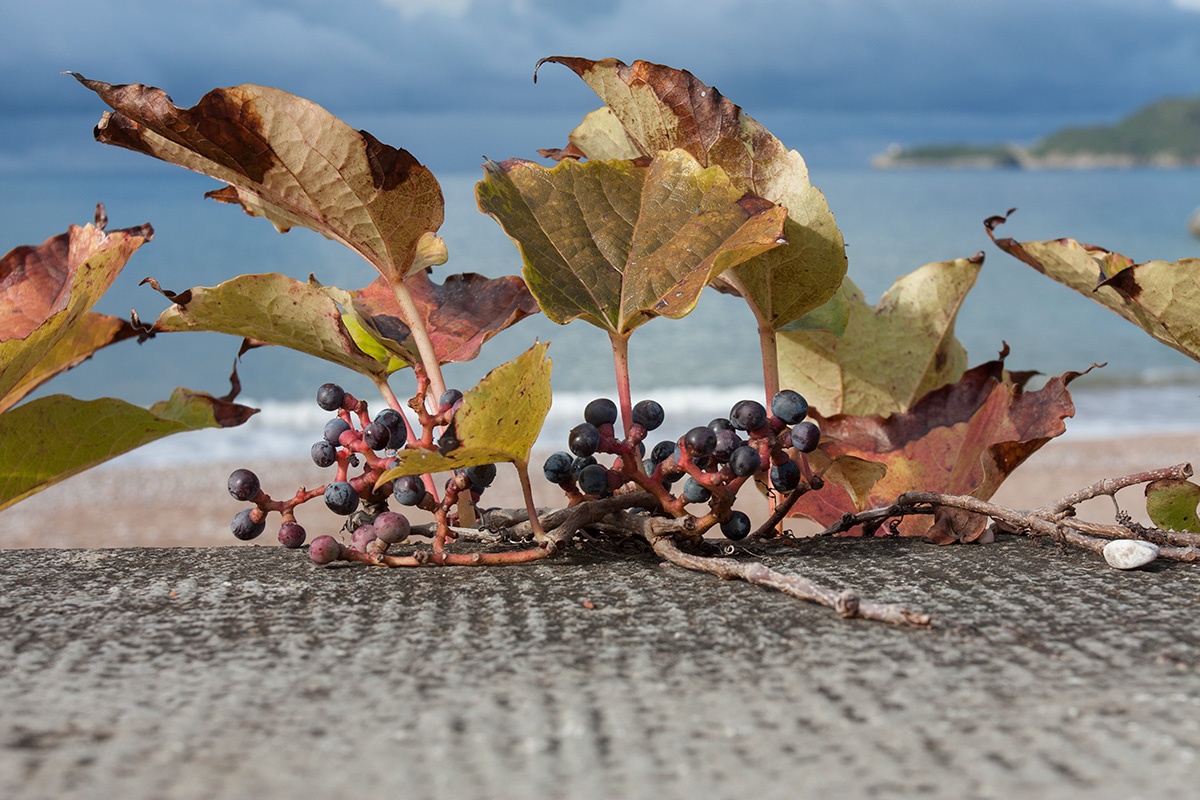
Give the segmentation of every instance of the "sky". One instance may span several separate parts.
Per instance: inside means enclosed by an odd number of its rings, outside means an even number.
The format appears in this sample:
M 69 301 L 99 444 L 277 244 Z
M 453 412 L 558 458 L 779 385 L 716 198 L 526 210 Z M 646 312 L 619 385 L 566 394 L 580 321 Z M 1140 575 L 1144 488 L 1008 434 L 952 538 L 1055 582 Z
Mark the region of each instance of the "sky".
M 470 173 L 483 158 L 534 157 L 536 148 L 563 145 L 569 130 L 599 102 L 580 80 L 563 67 L 548 65 L 533 84 L 533 64 L 548 54 L 643 59 L 687 69 L 721 91 L 808 159 L 810 166 L 859 166 L 890 143 L 1030 141 L 1065 124 L 1104 124 L 1162 97 L 1200 94 L 1200 0 L 620 0 L 604 3 L 569 3 L 546 0 L 179 0 L 117 0 L 102 4 L 81 0 L 7 3 L 0 28 L 0 174 L 149 168 L 91 142 L 91 127 L 104 109 L 97 98 L 60 72 L 69 69 L 109 83 L 139 82 L 164 88 L 179 105 L 192 106 L 210 88 L 247 83 L 271 85 L 312 99 L 355 126 L 410 151 L 437 172 Z

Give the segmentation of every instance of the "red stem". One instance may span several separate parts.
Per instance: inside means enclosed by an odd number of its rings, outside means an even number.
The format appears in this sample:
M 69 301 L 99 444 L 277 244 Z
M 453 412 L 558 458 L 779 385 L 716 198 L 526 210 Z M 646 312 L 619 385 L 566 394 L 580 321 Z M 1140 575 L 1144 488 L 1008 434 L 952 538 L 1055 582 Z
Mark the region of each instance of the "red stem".
M 615 333 L 610 333 L 610 337 L 613 353 L 618 393 L 624 432 L 627 436 L 632 426 L 632 407 L 629 376 L 628 351 L 628 335 L 622 335 Z

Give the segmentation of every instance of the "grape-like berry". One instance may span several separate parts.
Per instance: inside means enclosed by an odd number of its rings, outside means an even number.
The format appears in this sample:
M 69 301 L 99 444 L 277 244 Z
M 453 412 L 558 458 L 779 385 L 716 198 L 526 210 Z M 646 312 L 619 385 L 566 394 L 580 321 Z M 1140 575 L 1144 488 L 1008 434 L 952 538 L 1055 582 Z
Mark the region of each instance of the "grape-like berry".
M 753 432 L 763 427 L 767 421 L 767 413 L 762 404 L 752 400 L 742 400 L 735 404 L 731 410 L 729 418 L 735 429 Z
M 363 525 L 354 530 L 351 539 L 353 549 L 363 552 L 367 552 L 367 546 L 372 541 L 378 538 L 375 529 L 370 525 Z
M 260 482 L 255 473 L 247 469 L 237 469 L 229 475 L 228 484 L 229 493 L 236 499 L 240 501 L 250 501 L 260 492 Z
M 340 444 L 340 436 L 345 432 L 351 430 L 351 425 L 339 417 L 337 417 L 327 422 L 324 428 L 323 438 L 332 445 L 336 446 Z
M 602 496 L 608 494 L 608 469 L 599 464 L 591 464 L 582 469 L 577 478 L 579 488 L 584 494 Z
M 734 451 L 744 444 L 738 435 L 731 429 L 722 429 L 715 432 L 715 446 L 713 452 L 714 458 L 720 463 L 724 463 L 728 461 Z
M 409 521 L 404 515 L 395 512 L 387 511 L 376 517 L 373 526 L 376 536 L 382 541 L 388 544 L 394 544 L 402 541 L 408 537 L 411 529 Z
M 572 463 L 571 471 L 573 476 L 577 479 L 581 471 L 586 467 L 597 463 L 596 457 L 590 455 L 575 458 Z
M 326 383 L 318 388 L 316 396 L 317 403 L 323 410 L 330 411 L 335 411 L 341 408 L 344 402 L 345 396 L 344 390 L 338 385 L 334 383 Z
M 699 503 L 707 501 L 711 495 L 710 490 L 694 478 L 689 476 L 684 486 L 683 493 L 683 497 L 690 503 Z
M 336 514 L 349 515 L 359 506 L 359 496 L 347 481 L 337 481 L 329 484 L 324 493 L 324 497 L 327 507 Z
M 390 433 L 390 443 L 385 446 L 394 449 L 399 449 L 403 447 L 405 442 L 407 429 L 400 412 L 392 408 L 385 408 L 377 414 L 373 421 L 387 428 Z
M 393 483 L 393 495 L 398 503 L 407 506 L 418 506 L 424 498 L 427 492 L 423 482 L 419 476 L 409 475 L 397 478 Z
M 771 401 L 771 413 L 787 425 L 795 425 L 804 419 L 808 411 L 808 403 L 803 396 L 793 390 L 785 389 L 775 394 Z
M 322 440 L 312 445 L 310 452 L 311 457 L 313 461 L 317 466 L 322 468 L 330 466 L 336 462 L 337 458 L 337 451 L 335 446 L 324 440 Z
M 677 447 L 675 442 L 665 440 L 657 443 L 651 451 L 650 460 L 656 465 L 666 460 L 675 454 Z
M 568 441 L 569 449 L 578 456 L 583 457 L 589 456 L 595 453 L 599 446 L 601 437 L 599 432 L 595 425 L 586 422 L 571 429 Z
M 689 430 L 683 437 L 683 443 L 689 455 L 696 458 L 712 453 L 716 446 L 716 436 L 712 429 L 705 426 L 697 426 Z
M 618 408 L 613 400 L 605 398 L 598 398 L 588 403 L 584 411 L 584 417 L 585 421 L 597 427 L 606 424 L 614 424 L 618 415 Z
M 715 418 L 706 425 L 716 433 L 722 430 L 734 430 L 730 420 L 726 418 Z
M 439 399 L 439 409 L 450 407 L 459 401 L 463 399 L 463 393 L 457 389 L 448 389 L 443 393 Z
M 373 421 L 364 426 L 362 433 L 364 443 L 373 450 L 378 451 L 388 449 L 391 439 L 391 430 L 381 423 Z
M 553 483 L 563 485 L 572 475 L 573 456 L 565 452 L 559 451 L 548 457 L 543 466 L 543 472 L 546 479 Z
M 642 400 L 633 406 L 631 418 L 633 423 L 643 426 L 646 431 L 652 431 L 661 426 L 665 418 L 665 413 L 661 405 L 653 400 Z
M 749 534 L 751 530 L 751 525 L 750 518 L 743 512 L 734 510 L 729 519 L 721 523 L 720 528 L 723 535 L 732 542 L 746 538 Z
M 255 521 L 252 515 L 258 509 L 244 509 L 235 516 L 231 523 L 231 531 L 237 539 L 245 541 L 254 539 L 265 530 L 265 521 Z
M 470 481 L 471 487 L 477 491 L 481 491 L 491 485 L 495 478 L 497 473 L 495 464 L 484 464 L 468 467 L 465 471 L 466 477 Z
M 797 425 L 792 429 L 791 436 L 792 445 L 799 451 L 805 453 L 813 452 L 818 446 L 820 439 L 820 432 L 818 427 L 814 423 L 807 421 Z
M 306 532 L 304 528 L 294 521 L 289 521 L 282 524 L 278 533 L 278 540 L 280 544 L 287 548 L 294 549 L 301 547 L 304 543 L 306 536 Z
M 741 445 L 731 455 L 729 461 L 729 467 L 736 477 L 744 478 L 756 474 L 762 467 L 761 456 L 757 449 L 748 445 Z
M 322 535 L 313 540 L 309 548 L 309 557 L 315 564 L 327 564 L 339 558 L 342 550 L 341 544 L 330 535 Z
M 770 477 L 772 485 L 781 492 L 791 492 L 800 484 L 801 475 L 798 467 L 793 461 L 785 461 L 784 463 L 771 468 Z

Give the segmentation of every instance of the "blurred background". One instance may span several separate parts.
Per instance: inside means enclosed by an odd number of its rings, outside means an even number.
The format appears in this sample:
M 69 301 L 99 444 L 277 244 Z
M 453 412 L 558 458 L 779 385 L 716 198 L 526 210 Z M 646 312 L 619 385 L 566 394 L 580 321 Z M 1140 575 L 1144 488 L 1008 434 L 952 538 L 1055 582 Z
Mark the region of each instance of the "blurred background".
M 689 70 L 733 100 L 807 160 L 812 182 L 824 191 L 846 239 L 851 275 L 874 303 L 893 280 L 923 264 L 986 252 L 985 268 L 959 319 L 958 333 L 975 363 L 990 359 L 1008 341 L 1011 367 L 1054 373 L 1109 363 L 1077 384 L 1078 413 L 1067 436 L 1198 428 L 1199 365 L 992 247 L 981 223 L 988 216 L 1019 208 L 1000 234 L 1027 240 L 1075 237 L 1144 261 L 1200 255 L 1185 221 L 1200 202 L 1200 173 L 1196 169 L 1014 170 L 872 170 L 870 160 L 890 147 L 931 143 L 1028 144 L 1065 126 L 1109 124 L 1161 98 L 1200 96 L 1200 0 L 644 0 L 583 5 L 535 0 L 414 0 L 135 2 L 44 1 L 7 6 L 0 37 L 0 250 L 34 243 L 91 220 L 96 201 L 106 203 L 112 228 L 153 223 L 156 238 L 137 253 L 96 310 L 153 319 L 168 303 L 138 281 L 150 275 L 170 290 L 215 284 L 241 273 L 275 271 L 356 289 L 373 279 L 374 271 L 351 252 L 303 229 L 279 236 L 268 223 L 201 197 L 215 181 L 91 139 L 104 105 L 62 70 L 113 83 L 139 82 L 162 87 L 181 106 L 191 106 L 210 88 L 247 83 L 271 85 L 308 98 L 383 141 L 410 151 L 437 174 L 445 192 L 448 272 L 519 273 L 520 256 L 495 223 L 476 209 L 473 192 L 482 158 L 537 157 L 537 148 L 563 146 L 570 131 L 600 101 L 564 67 L 548 64 L 532 82 L 535 61 L 550 54 L 649 60 Z M 640 328 L 630 341 L 634 396 L 659 398 L 680 430 L 726 412 L 735 399 L 761 394 L 754 321 L 739 301 L 710 292 L 681 324 L 659 319 Z M 252 445 L 261 456 L 304 456 L 327 416 L 311 401 L 317 385 L 333 379 L 368 397 L 370 385 L 336 367 L 273 348 L 249 352 L 239 365 L 244 401 L 265 409 L 246 429 L 175 436 L 119 459 L 120 463 L 220 459 Z M 83 397 L 116 396 L 147 406 L 179 385 L 223 395 L 240 340 L 214 333 L 118 344 L 45 387 Z M 540 317 L 524 321 L 486 345 L 478 362 L 449 368 L 449 381 L 467 389 L 493 366 L 526 350 L 537 339 L 553 343 L 555 407 L 545 437 L 556 449 L 588 399 L 615 393 L 607 337 L 581 321 L 560 328 Z M 402 374 L 393 381 L 398 396 L 413 390 Z

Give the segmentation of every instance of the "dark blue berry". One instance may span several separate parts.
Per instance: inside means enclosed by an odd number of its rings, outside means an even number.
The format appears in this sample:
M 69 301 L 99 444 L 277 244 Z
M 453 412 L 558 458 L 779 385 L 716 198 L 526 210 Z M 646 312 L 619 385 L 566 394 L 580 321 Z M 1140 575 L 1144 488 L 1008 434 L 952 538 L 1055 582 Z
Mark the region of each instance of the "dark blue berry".
M 586 405 L 584 412 L 585 421 L 597 427 L 606 424 L 614 424 L 618 415 L 618 408 L 613 400 L 605 398 L 597 398 Z
M 803 420 L 808 413 L 808 403 L 803 396 L 793 390 L 785 389 L 775 394 L 771 401 L 771 413 L 787 425 L 793 425 Z
M 665 417 L 665 413 L 658 402 L 651 400 L 643 400 L 634 405 L 632 412 L 632 423 L 642 425 L 646 431 L 652 431 L 661 426 Z

